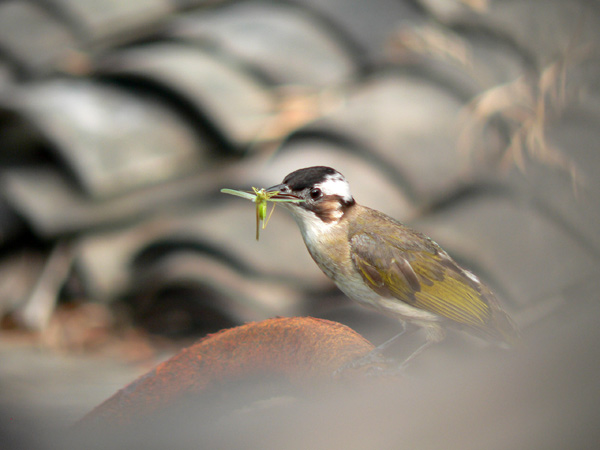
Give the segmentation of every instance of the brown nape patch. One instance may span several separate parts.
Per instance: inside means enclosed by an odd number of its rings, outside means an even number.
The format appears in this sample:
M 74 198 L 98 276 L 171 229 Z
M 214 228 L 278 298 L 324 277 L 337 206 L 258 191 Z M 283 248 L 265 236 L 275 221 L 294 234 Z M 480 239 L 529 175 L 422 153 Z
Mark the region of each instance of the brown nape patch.
M 329 195 L 322 198 L 322 200 L 315 204 L 309 205 L 307 204 L 308 209 L 312 210 L 324 223 L 331 223 L 340 220 L 345 213 L 347 209 L 355 204 L 353 198 L 350 202 L 344 201 L 339 195 Z

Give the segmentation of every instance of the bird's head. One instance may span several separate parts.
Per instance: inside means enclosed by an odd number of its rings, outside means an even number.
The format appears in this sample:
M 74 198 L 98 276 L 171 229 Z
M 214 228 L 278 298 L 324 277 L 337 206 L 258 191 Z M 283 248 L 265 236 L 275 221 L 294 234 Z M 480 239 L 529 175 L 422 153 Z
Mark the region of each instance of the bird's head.
M 354 205 L 355 201 L 351 194 L 349 184 L 341 173 L 329 167 L 321 166 L 315 166 L 297 170 L 287 175 L 281 184 L 271 187 L 267 191 L 278 191 L 282 197 L 303 199 L 303 202 L 289 203 L 282 203 L 292 214 L 298 223 L 302 226 L 307 226 L 311 224 L 333 224 L 339 222 L 349 208 Z

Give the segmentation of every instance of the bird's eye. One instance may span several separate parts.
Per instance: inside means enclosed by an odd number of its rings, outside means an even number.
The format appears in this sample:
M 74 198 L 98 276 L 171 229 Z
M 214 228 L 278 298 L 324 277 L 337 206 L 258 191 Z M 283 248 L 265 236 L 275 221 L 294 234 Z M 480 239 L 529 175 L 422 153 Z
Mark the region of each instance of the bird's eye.
M 312 188 L 310 192 L 310 197 L 313 199 L 317 199 L 321 197 L 322 195 L 322 191 L 318 188 Z

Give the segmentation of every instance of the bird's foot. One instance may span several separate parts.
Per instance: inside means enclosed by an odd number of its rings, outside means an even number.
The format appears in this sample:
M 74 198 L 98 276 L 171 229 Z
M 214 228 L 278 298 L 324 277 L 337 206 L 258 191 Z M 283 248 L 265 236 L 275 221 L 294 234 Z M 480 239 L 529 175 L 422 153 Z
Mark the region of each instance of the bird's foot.
M 406 325 L 402 322 L 402 331 L 395 335 L 390 339 L 381 344 L 365 355 L 350 361 L 334 371 L 332 375 L 334 379 L 338 379 L 342 377 L 347 377 L 350 373 L 351 376 L 364 375 L 370 376 L 377 375 L 381 375 L 389 371 L 393 367 L 397 367 L 398 363 L 394 359 L 383 356 L 385 350 L 401 336 L 406 333 L 407 329 Z
M 343 377 L 362 375 L 371 376 L 395 376 L 404 375 L 406 369 L 414 359 L 435 342 L 429 341 L 426 342 L 414 351 L 410 355 L 400 362 L 394 358 L 384 357 L 383 352 L 389 345 L 390 340 L 365 355 L 350 361 L 334 371 L 333 376 L 334 379 L 339 379 Z
M 352 378 L 359 376 L 369 376 L 386 375 L 392 369 L 398 366 L 398 362 L 383 355 L 382 349 L 376 347 L 375 349 L 363 356 L 352 360 L 346 363 L 334 371 L 332 375 L 333 379 Z

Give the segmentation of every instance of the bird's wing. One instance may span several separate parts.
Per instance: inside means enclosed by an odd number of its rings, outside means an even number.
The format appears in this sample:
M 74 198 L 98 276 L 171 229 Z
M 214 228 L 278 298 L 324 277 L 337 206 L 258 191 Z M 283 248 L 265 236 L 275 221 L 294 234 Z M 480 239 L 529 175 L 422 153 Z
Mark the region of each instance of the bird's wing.
M 495 302 L 492 293 L 473 277 L 468 276 L 437 244 L 427 237 L 404 227 L 401 232 L 383 233 L 374 233 L 362 230 L 350 237 L 352 261 L 369 287 L 382 296 L 397 299 L 415 307 L 434 313 L 459 323 L 486 331 L 489 327 L 494 305 L 489 302 Z

